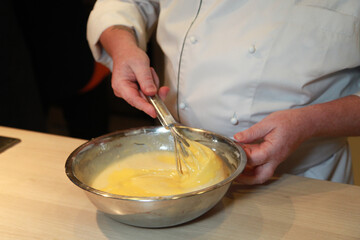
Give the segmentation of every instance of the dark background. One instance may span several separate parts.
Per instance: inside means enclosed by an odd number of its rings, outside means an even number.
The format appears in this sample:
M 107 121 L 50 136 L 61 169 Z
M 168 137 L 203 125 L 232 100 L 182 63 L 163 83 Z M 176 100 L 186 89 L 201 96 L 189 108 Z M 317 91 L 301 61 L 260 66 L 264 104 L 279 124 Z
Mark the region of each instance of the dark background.
M 95 1 L 75 0 L 51 1 L 38 0 L 28 1 L 19 1 L 3 0 L 0 10 L 0 24 L 2 24 L 2 32 L 0 36 L 1 55 L 0 74 L 0 125 L 18 128 L 64 135 L 79 138 L 88 139 L 102 135 L 112 131 L 156 124 L 155 120 L 130 106 L 121 99 L 115 97 L 110 86 L 111 74 L 104 77 L 96 87 L 86 92 L 79 91 L 87 84 L 94 73 L 95 64 L 86 39 L 86 22 Z M 157 50 L 153 40 L 149 47 L 149 54 L 153 55 L 154 49 Z

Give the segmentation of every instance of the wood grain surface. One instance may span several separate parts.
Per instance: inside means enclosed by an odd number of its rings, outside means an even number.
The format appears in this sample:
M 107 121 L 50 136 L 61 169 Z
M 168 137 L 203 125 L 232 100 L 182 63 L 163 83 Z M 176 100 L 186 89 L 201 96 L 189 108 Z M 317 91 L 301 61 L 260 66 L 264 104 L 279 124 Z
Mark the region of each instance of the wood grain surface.
M 70 182 L 65 173 L 64 165 L 69 154 L 77 147 L 86 141 L 78 139 L 8 128 L 0 126 L 0 135 L 20 138 L 21 142 L 0 154 L 0 239 L 42 239 L 46 240 L 71 239 L 182 239 L 244 239 L 248 240 L 257 239 L 360 239 L 360 187 L 349 185 L 327 182 L 289 175 L 285 175 L 264 185 L 248 187 L 234 184 L 227 195 L 216 207 L 196 220 L 180 226 L 161 229 L 146 229 L 129 226 L 116 222 L 96 210 L 83 192 Z

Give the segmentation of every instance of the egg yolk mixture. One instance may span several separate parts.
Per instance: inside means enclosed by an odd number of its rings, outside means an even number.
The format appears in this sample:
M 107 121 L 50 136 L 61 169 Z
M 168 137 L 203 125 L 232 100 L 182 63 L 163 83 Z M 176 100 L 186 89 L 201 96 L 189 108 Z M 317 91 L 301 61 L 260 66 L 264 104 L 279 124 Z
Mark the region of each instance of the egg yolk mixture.
M 92 187 L 106 192 L 120 195 L 144 197 L 159 196 L 165 196 L 185 193 L 201 189 L 217 183 L 228 177 L 230 172 L 223 162 L 212 150 L 205 146 L 196 142 L 191 141 L 189 149 L 190 155 L 186 160 L 188 167 L 183 166 L 183 174 L 179 174 L 176 168 L 175 152 L 160 151 L 135 154 L 122 159 L 108 166 L 93 180 Z

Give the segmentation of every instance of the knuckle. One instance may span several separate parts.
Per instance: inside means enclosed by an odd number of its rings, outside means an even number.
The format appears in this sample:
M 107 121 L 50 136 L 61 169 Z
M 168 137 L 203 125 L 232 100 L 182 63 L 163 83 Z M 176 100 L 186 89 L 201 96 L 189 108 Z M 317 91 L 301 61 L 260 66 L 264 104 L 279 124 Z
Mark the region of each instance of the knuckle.
M 118 84 L 116 84 L 112 83 L 111 85 L 114 95 L 120 98 L 121 98 L 125 99 L 124 98 L 123 94 L 124 95 L 121 90 L 121 86 Z
M 121 93 L 115 90 L 113 90 L 114 95 L 117 97 L 122 98 L 122 97 Z
M 251 157 L 249 158 L 248 163 L 251 167 L 254 167 L 259 166 L 265 163 L 266 161 L 267 163 L 268 155 L 262 152 L 261 153 L 255 154 Z

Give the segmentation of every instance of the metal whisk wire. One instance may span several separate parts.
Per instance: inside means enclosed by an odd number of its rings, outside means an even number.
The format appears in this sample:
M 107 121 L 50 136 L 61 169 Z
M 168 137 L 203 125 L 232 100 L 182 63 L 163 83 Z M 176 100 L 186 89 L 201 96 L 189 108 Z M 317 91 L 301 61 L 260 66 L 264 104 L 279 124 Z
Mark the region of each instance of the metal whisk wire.
M 186 166 L 188 171 L 192 169 L 191 168 L 187 163 L 185 159 L 189 157 L 189 152 L 185 149 L 191 146 L 190 145 L 182 136 L 174 126 L 173 126 L 169 128 L 174 138 L 174 142 L 175 146 L 174 146 L 176 161 L 176 166 L 177 170 L 180 174 L 184 174 L 183 166 L 182 162 Z
M 154 106 L 157 113 L 157 116 L 160 122 L 165 128 L 169 129 L 174 139 L 174 148 L 176 160 L 176 167 L 179 174 L 184 174 L 184 172 L 191 172 L 192 168 L 188 162 L 189 157 L 194 161 L 194 154 L 189 150 L 190 144 L 186 139 L 179 131 L 177 126 L 179 125 L 168 110 L 163 102 L 157 94 L 153 96 L 148 96 L 148 101 Z

